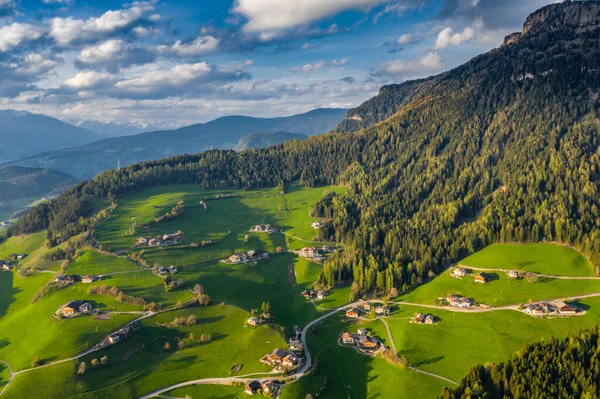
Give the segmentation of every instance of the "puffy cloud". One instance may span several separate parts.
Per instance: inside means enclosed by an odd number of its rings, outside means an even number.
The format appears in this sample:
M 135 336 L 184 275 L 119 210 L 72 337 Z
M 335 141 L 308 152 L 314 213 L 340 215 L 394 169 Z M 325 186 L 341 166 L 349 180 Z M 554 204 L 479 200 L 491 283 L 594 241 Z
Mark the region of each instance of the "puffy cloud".
M 133 29 L 137 23 L 141 23 L 145 19 L 149 21 L 157 19 L 154 15 L 148 16 L 148 14 L 154 10 L 154 6 L 148 2 L 141 1 L 132 3 L 128 8 L 124 9 L 107 11 L 99 17 L 92 17 L 87 20 L 78 20 L 71 17 L 65 18 L 54 18 L 50 20 L 50 30 L 49 34 L 58 44 L 67 45 L 77 41 L 83 41 L 96 40 L 129 29 Z
M 100 44 L 84 48 L 76 59 L 75 64 L 79 69 L 88 68 L 103 69 L 111 71 L 115 71 L 135 65 L 140 65 L 154 61 L 155 57 L 151 51 L 136 47 L 119 39 L 111 39 Z
M 344 57 L 346 58 L 338 59 L 333 59 L 332 63 L 333 65 L 342 66 L 346 64 L 351 58 L 352 57 Z
M 197 96 L 213 92 L 217 87 L 230 82 L 251 79 L 250 75 L 239 68 L 229 69 L 219 68 L 205 62 L 190 64 L 180 64 L 168 69 L 160 68 L 149 72 L 141 76 L 121 81 L 115 84 L 111 95 L 120 98 L 139 98 L 148 99 L 167 98 L 173 96 Z
M 405 45 L 409 44 L 413 42 L 414 38 L 413 34 L 403 34 L 396 40 L 396 44 L 401 45 Z
M 0 96 L 7 97 L 17 97 L 22 93 L 28 91 L 38 91 L 37 87 L 31 84 L 40 79 L 51 71 L 63 61 L 49 53 L 27 53 L 17 57 L 13 57 L 8 61 L 0 62 Z
M 43 0 L 41 1 L 45 4 L 60 4 L 68 6 L 72 5 L 74 2 L 74 0 Z
M 389 75 L 399 75 L 409 77 L 422 76 L 424 75 L 441 71 L 445 66 L 444 62 L 440 55 L 434 52 L 430 52 L 420 58 L 411 60 L 396 60 L 383 65 L 379 72 Z
M 184 43 L 178 39 L 172 46 L 161 45 L 156 48 L 160 53 L 167 54 L 172 54 L 181 57 L 194 57 L 199 56 L 216 51 L 221 40 L 210 35 L 198 36 L 195 40 L 189 43 Z
M 435 49 L 442 49 L 451 46 L 459 46 L 474 39 L 476 35 L 476 30 L 480 30 L 482 27 L 482 23 L 480 19 L 471 26 L 466 27 L 462 32 L 454 32 L 451 27 L 447 27 L 440 31 L 438 35 L 436 40 Z
M 107 86 L 115 82 L 118 78 L 114 75 L 106 72 L 90 71 L 78 73 L 73 77 L 65 81 L 62 87 L 74 91 L 89 90 Z
M 291 71 L 296 72 L 308 73 L 318 71 L 323 69 L 326 65 L 325 61 L 321 60 L 319 61 L 314 63 L 310 63 L 297 67 L 291 69 Z
M 367 9 L 378 5 L 392 2 L 394 0 L 348 0 L 342 1 L 338 0 L 334 1 L 312 0 L 296 0 L 292 2 L 277 0 L 237 0 L 234 5 L 233 12 L 243 16 L 248 19 L 247 23 L 244 25 L 244 29 L 249 32 L 264 32 L 282 30 L 310 23 L 346 10 L 355 9 Z
M 0 28 L 0 52 L 6 52 L 15 48 L 24 42 L 39 39 L 43 34 L 43 29 L 29 24 L 13 23 L 13 24 L 4 26 Z

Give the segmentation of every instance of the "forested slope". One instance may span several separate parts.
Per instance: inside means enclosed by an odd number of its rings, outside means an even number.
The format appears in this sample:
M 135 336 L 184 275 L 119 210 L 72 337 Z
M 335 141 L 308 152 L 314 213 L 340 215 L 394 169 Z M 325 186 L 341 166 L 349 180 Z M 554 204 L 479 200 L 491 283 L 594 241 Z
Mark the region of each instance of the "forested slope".
M 330 134 L 237 154 L 231 151 L 214 151 L 144 163 L 105 173 L 72 189 L 52 203 L 35 208 L 10 231 L 15 234 L 49 227 L 49 237 L 53 244 L 78 231 L 91 228 L 91 222 L 79 219 L 85 208 L 85 195 L 108 196 L 114 201 L 120 194 L 157 184 L 193 183 L 208 187 L 241 187 L 246 189 L 275 185 L 299 179 L 304 185 L 341 184 L 349 186 L 345 195 L 328 195 L 314 207 L 313 216 L 332 219 L 320 231 L 321 238 L 337 240 L 355 248 L 326 263 L 320 282 L 331 285 L 354 281 L 353 293 L 410 289 L 457 260 L 493 242 L 559 241 L 579 248 L 597 268 L 600 264 L 600 140 L 598 116 L 600 83 L 600 6 L 598 2 L 569 2 L 546 7 L 529 17 L 523 32 L 505 45 L 446 73 L 419 83 L 423 89 L 387 120 L 356 133 Z

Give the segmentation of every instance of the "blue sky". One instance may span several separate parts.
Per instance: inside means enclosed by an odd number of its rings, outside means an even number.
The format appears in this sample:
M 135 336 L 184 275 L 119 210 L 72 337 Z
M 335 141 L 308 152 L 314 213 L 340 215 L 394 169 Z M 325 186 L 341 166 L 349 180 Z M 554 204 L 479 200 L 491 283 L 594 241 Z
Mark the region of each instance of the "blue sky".
M 319 107 L 354 107 L 374 95 L 382 85 L 435 74 L 464 63 L 474 56 L 500 45 L 504 36 L 520 29 L 527 15 L 552 0 L 246 0 L 146 1 L 124 2 L 112 0 L 0 0 L 0 107 L 22 109 L 46 114 L 67 120 L 76 119 L 145 123 L 154 126 L 171 127 L 210 120 L 223 115 L 242 114 L 257 116 L 276 116 L 293 114 Z

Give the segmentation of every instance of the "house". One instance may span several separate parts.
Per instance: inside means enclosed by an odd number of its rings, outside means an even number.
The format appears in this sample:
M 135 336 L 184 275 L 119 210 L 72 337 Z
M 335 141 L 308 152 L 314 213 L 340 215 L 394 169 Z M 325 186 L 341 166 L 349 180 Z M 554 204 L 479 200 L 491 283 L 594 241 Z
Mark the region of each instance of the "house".
M 533 315 L 540 316 L 544 315 L 545 313 L 541 306 L 540 306 L 537 304 L 531 304 L 533 305 L 528 305 L 526 308 L 526 312 Z
M 274 381 L 272 380 L 266 380 L 261 383 L 262 388 L 263 392 L 268 393 L 273 392 L 276 390 L 276 386 Z
M 359 316 L 359 315 L 358 311 L 354 308 L 347 310 L 345 314 L 347 316 L 345 317 L 354 318 L 358 318 Z
M 413 323 L 421 324 L 425 322 L 425 316 L 423 313 L 419 312 L 411 319 L 412 324 Z
M 148 244 L 148 240 L 144 237 L 140 237 L 139 239 L 138 237 L 137 245 L 143 245 Z
M 425 316 L 425 324 L 434 324 L 435 320 L 433 316 L 434 315 L 428 314 L 429 315 Z
M 157 270 L 158 274 L 162 276 L 167 275 L 168 273 L 167 269 L 162 266 L 160 266 Z
M 96 281 L 96 277 L 91 275 L 86 275 L 82 277 L 82 282 L 85 283 L 91 283 L 95 281 Z
M 27 258 L 27 254 L 17 254 L 16 256 L 16 260 L 21 260 L 25 258 L 26 256 Z
M 83 303 L 83 301 L 77 300 L 73 300 L 66 303 L 66 304 L 59 308 L 58 312 L 64 316 L 73 316 L 79 312 L 80 307 Z
M 371 309 L 371 304 L 369 302 L 365 302 L 361 305 L 363 310 L 369 312 Z
M 377 341 L 365 335 L 364 335 L 359 338 L 358 344 L 361 349 L 368 350 L 374 350 L 378 348 L 379 344 Z
M 308 299 L 312 298 L 313 294 L 313 291 L 309 290 L 305 290 L 300 294 L 307 299 Z
M 0 262 L 1 265 L 2 263 L 2 269 L 7 270 L 5 271 L 10 271 L 13 267 L 13 265 L 11 263 L 5 262 L 4 263 Z
M 289 353 L 288 351 L 281 349 L 274 349 L 272 353 L 267 355 L 263 357 L 262 361 L 265 363 L 272 364 L 281 364 L 283 360 Z
M 376 314 L 379 315 L 383 315 L 388 316 L 390 313 L 390 308 L 389 306 L 385 306 L 381 305 L 383 306 L 377 306 L 375 310 Z
M 474 280 L 476 283 L 480 283 L 484 284 L 490 282 L 491 280 L 491 278 L 486 274 L 482 272 L 480 272 L 474 276 Z
M 320 291 L 318 291 L 317 294 L 317 299 L 321 300 L 326 298 L 325 297 L 327 296 L 326 292 Z
M 296 351 L 301 351 L 302 349 L 302 344 L 300 340 L 291 338 L 289 341 L 289 345 L 291 350 Z
M 462 297 L 461 295 L 453 294 L 446 296 L 446 299 L 452 307 L 453 306 L 454 306 L 462 308 L 467 308 L 472 306 L 473 305 L 473 301 L 471 299 Z
M 322 247 L 322 251 L 326 253 L 330 253 L 335 251 L 335 248 L 334 248 L 330 246 L 325 245 Z
M 283 358 L 281 364 L 285 366 L 290 368 L 296 366 L 298 363 L 298 358 L 292 353 L 290 353 Z
M 174 274 L 178 272 L 178 269 L 176 267 L 172 266 L 169 267 L 169 272 L 170 274 Z
M 575 307 L 565 303 L 566 302 L 559 301 L 561 302 L 556 302 L 555 305 L 557 309 L 561 314 L 572 315 L 577 313 L 578 309 Z
M 152 247 L 159 246 L 161 245 L 162 241 L 156 238 L 153 238 L 148 241 L 148 246 Z
M 323 226 L 323 222 L 321 221 L 316 221 L 312 223 L 311 222 L 311 227 L 313 227 L 315 229 L 319 229 Z
M 467 271 L 465 269 L 458 267 L 456 267 L 451 270 L 451 275 L 455 277 L 463 277 L 467 275 Z
M 242 260 L 241 256 L 237 254 L 236 254 L 229 256 L 229 261 L 232 263 L 240 263 Z
M 86 313 L 91 313 L 93 310 L 93 305 L 87 302 L 81 304 L 78 309 L 79 313 L 88 314 Z
M 368 333 L 367 329 L 363 328 L 359 328 L 357 331 L 358 334 L 362 336 L 363 335 L 368 335 Z
M 249 395 L 253 395 L 258 392 L 261 388 L 261 385 L 259 381 L 255 380 L 252 381 L 246 384 L 244 392 Z
M 354 336 L 348 332 L 344 332 L 342 335 L 342 342 L 346 344 L 354 344 L 355 340 Z
M 120 341 L 122 337 L 121 336 L 119 333 L 113 333 L 108 336 L 107 340 L 109 344 L 114 344 Z
M 256 252 L 257 251 L 251 250 L 247 252 L 247 257 L 251 259 L 255 256 Z
M 509 270 L 507 273 L 508 277 L 511 278 L 515 279 L 519 277 L 519 273 L 517 271 L 513 270 Z
M 314 258 L 319 256 L 319 253 L 317 248 L 313 247 L 305 247 L 300 250 L 300 255 L 307 258 Z
M 70 285 L 75 283 L 77 281 L 78 277 L 79 276 L 72 275 L 70 275 L 65 277 L 65 283 Z
M 256 317 L 251 317 L 246 320 L 246 324 L 253 326 L 258 326 L 260 324 L 260 320 Z

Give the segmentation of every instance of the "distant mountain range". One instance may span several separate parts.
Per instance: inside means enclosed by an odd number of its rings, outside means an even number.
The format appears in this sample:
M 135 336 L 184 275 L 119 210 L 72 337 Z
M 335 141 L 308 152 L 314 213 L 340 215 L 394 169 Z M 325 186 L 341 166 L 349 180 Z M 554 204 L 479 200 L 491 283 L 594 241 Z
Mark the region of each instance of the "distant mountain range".
M 71 125 L 54 118 L 43 115 L 30 113 L 25 111 L 5 110 L 0 110 L 0 158 L 1 162 L 13 161 L 34 155 L 44 151 L 50 151 L 87 144 L 107 137 L 93 131 Z
M 156 131 L 130 136 L 111 138 L 75 147 L 45 152 L 10 164 L 38 168 L 50 168 L 61 171 L 81 180 L 90 178 L 103 170 L 116 168 L 118 164 L 122 166 L 147 160 L 158 159 L 173 155 L 198 153 L 211 149 L 233 149 L 241 138 L 248 133 L 288 132 L 307 136 L 329 132 L 343 120 L 347 110 L 343 109 L 317 109 L 303 114 L 276 118 L 256 118 L 244 116 L 227 116 L 202 124 L 197 124 L 173 130 Z
M 261 148 L 283 143 L 283 142 L 297 139 L 302 140 L 306 139 L 308 136 L 304 134 L 285 132 L 269 132 L 267 133 L 250 133 L 243 136 L 238 142 L 234 148 L 235 151 L 241 151 L 254 148 Z
M 139 134 L 152 131 L 172 129 L 178 128 L 182 124 L 175 125 L 171 123 L 160 124 L 149 124 L 138 122 L 113 122 L 93 120 L 71 119 L 66 119 L 65 122 L 75 126 L 79 127 L 99 133 L 108 137 L 115 137 Z
M 0 169 L 0 201 L 27 198 L 38 198 L 44 196 L 55 195 L 77 182 L 72 177 L 62 172 L 49 169 L 29 168 L 18 166 L 9 166 Z

